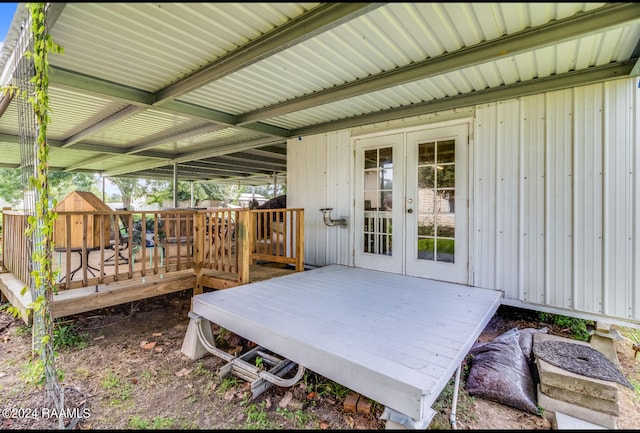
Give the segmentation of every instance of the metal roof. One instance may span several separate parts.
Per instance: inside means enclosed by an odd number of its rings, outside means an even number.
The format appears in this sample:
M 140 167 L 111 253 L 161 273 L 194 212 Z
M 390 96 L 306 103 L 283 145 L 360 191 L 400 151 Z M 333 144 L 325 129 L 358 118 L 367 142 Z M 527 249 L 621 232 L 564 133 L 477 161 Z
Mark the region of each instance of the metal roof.
M 50 36 L 64 48 L 64 55 L 51 55 L 50 93 L 51 121 L 48 131 L 51 170 L 94 171 L 105 175 L 172 179 L 175 165 L 180 180 L 265 184 L 286 176 L 286 145 L 289 138 L 396 119 L 640 74 L 640 3 L 51 3 L 47 14 Z M 5 108 L 0 100 L 0 166 L 17 167 L 20 163 L 17 108 L 14 100 Z M 0 57 L 0 84 L 7 85 L 13 72 L 12 52 L 26 14 L 21 2 Z

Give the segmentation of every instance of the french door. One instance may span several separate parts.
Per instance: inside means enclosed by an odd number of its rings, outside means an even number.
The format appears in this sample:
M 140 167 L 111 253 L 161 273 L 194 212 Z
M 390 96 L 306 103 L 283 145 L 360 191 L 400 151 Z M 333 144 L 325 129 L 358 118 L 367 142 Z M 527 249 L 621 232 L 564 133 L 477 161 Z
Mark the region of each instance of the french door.
M 416 130 L 356 140 L 355 252 L 354 261 L 356 266 L 464 284 L 468 284 L 468 213 L 467 209 L 468 171 L 468 123 L 451 126 Z

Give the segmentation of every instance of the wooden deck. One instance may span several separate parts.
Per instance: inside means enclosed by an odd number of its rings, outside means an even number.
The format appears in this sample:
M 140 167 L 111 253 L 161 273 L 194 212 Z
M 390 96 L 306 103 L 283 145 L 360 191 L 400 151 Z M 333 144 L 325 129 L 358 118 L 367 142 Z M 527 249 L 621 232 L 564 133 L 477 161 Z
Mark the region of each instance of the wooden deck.
M 51 262 L 56 293 L 53 298 L 52 313 L 55 318 L 189 289 L 196 295 L 207 289 L 225 289 L 304 269 L 304 209 L 227 209 L 174 209 L 159 211 L 60 211 Z M 19 311 L 26 323 L 30 323 L 31 297 L 29 293 L 22 295 L 21 291 L 31 279 L 31 253 L 30 244 L 24 234 L 27 218 L 24 212 L 3 210 L 0 271 L 0 296 L 9 300 Z
M 191 268 L 164 274 L 150 275 L 129 280 L 119 281 L 67 290 L 61 290 L 53 296 L 52 314 L 54 318 L 63 317 L 152 297 L 195 288 L 196 284 L 196 272 Z M 30 323 L 31 318 L 29 312 L 32 299 L 28 290 L 23 296 L 21 292 L 25 284 L 10 272 L 1 272 L 0 277 L 0 293 L 14 305 L 18 307 L 21 317 L 25 323 Z M 222 289 L 234 287 L 240 284 L 232 273 L 207 269 L 203 271 L 202 284 L 205 289 Z M 256 264 L 251 265 L 250 282 L 254 282 L 285 275 L 295 272 L 295 268 L 281 264 L 267 263 L 262 265 Z
M 205 293 L 194 297 L 192 312 L 297 363 L 368 397 L 420 423 L 429 423 L 433 412 L 431 407 L 501 303 L 502 292 L 338 265 L 324 267 L 237 287 L 230 290 Z

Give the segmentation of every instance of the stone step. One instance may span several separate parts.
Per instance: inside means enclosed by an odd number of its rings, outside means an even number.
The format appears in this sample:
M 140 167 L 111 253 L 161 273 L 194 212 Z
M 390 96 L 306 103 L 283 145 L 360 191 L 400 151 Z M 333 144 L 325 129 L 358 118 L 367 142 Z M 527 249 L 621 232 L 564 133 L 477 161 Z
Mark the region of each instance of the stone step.
M 546 411 L 557 413 L 569 414 L 573 417 L 608 429 L 616 429 L 616 423 L 617 417 L 591 409 L 553 398 L 543 393 L 538 384 L 538 405 Z
M 588 395 L 575 392 L 564 389 L 558 388 L 541 383 L 540 386 L 540 391 L 550 397 L 587 408 L 615 416 L 620 416 L 620 408 L 618 402 L 599 398 L 595 398 Z
M 591 400 L 596 399 L 607 400 L 617 405 L 619 392 L 617 384 L 614 382 L 602 380 L 574 373 L 555 366 L 537 357 L 535 360 L 540 383 L 546 386 L 555 388 L 577 394 L 581 394 L 587 396 Z M 534 336 L 534 345 L 538 342 L 553 340 L 589 346 L 589 343 L 541 333 L 536 333 Z
M 554 415 L 554 420 L 552 421 L 552 425 L 553 429 L 558 430 L 573 430 L 577 431 L 588 430 L 607 429 L 605 427 L 582 420 L 560 412 L 556 412 Z

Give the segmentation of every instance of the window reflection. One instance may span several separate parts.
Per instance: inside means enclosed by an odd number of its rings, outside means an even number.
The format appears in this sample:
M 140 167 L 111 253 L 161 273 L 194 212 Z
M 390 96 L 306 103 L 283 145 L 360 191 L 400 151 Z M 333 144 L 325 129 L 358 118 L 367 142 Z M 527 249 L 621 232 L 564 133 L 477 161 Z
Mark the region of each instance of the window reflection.
M 418 147 L 418 177 L 417 181 L 418 187 L 417 255 L 418 259 L 453 263 L 455 250 L 455 211 L 454 207 L 455 199 L 455 140 L 445 140 L 424 143 L 420 143 Z

